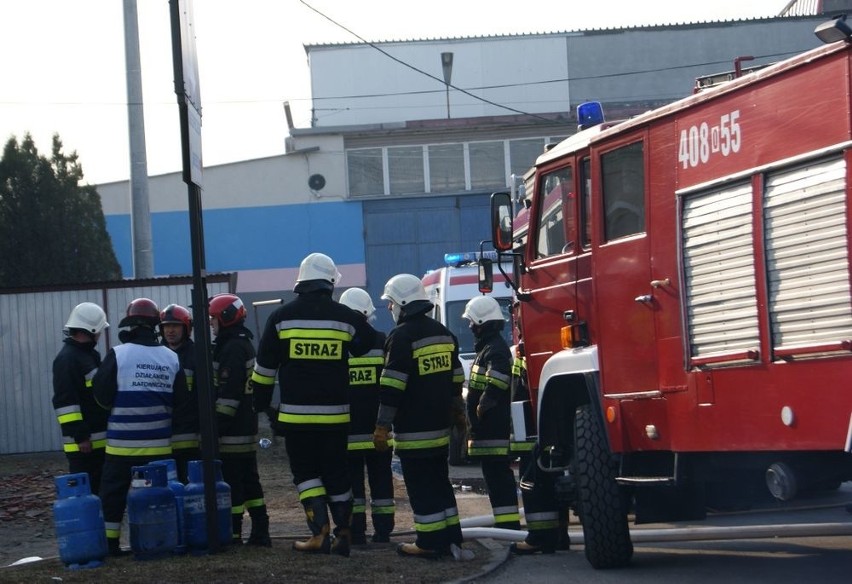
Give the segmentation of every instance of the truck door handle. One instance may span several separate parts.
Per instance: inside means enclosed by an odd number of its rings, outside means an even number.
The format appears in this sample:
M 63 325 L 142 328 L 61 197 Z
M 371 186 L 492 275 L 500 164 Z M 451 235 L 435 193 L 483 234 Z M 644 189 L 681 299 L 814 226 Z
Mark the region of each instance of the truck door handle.
M 646 295 L 641 295 L 634 298 L 635 302 L 646 304 L 648 304 L 652 303 L 653 299 L 653 297 L 649 294 L 644 294 Z

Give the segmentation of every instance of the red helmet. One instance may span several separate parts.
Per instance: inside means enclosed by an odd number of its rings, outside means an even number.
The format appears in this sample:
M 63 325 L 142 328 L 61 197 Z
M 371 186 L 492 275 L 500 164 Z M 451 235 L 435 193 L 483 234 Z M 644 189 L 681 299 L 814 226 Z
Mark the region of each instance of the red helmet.
M 167 324 L 180 324 L 184 325 L 186 334 L 189 335 L 192 328 L 192 316 L 188 309 L 178 304 L 169 304 L 160 314 L 160 325 Z
M 137 298 L 130 302 L 127 308 L 126 315 L 119 323 L 119 327 L 138 326 L 147 326 L 153 328 L 159 324 L 160 320 L 160 312 L 156 303 L 150 299 L 146 298 Z
M 213 296 L 209 302 L 209 314 L 211 318 L 215 318 L 222 327 L 228 327 L 243 322 L 246 317 L 246 310 L 241 299 L 237 296 L 233 294 L 224 293 Z

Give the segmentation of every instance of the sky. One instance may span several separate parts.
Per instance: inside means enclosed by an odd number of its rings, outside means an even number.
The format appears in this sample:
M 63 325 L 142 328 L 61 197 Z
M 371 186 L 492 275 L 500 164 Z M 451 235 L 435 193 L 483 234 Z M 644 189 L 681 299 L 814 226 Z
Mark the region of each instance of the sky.
M 194 0 L 196 43 L 202 105 L 202 151 L 205 166 L 283 154 L 288 130 L 282 102 L 289 101 L 296 128 L 310 126 L 310 75 L 304 45 L 369 41 L 425 39 L 532 33 L 710 21 L 775 16 L 786 6 L 788 0 L 644 0 L 601 0 L 581 3 L 576 0 L 527 0 L 509 3 L 485 0 Z M 77 151 L 86 183 L 97 184 L 128 179 L 130 170 L 124 47 L 123 0 L 0 0 L 0 137 L 4 142 L 31 134 L 41 155 L 50 156 L 52 135 L 59 134 L 66 153 Z M 177 103 L 174 91 L 168 0 L 137 0 L 148 174 L 157 175 L 181 170 L 180 139 Z

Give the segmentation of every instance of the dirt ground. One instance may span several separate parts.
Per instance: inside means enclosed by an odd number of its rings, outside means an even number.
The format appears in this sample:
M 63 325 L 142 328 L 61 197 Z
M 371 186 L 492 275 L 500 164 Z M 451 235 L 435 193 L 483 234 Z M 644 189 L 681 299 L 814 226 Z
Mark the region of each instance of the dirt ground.
M 455 581 L 473 576 L 505 554 L 506 543 L 470 541 L 464 545 L 476 553 L 476 558 L 468 563 L 445 560 L 431 561 L 399 557 L 395 552 L 395 544 L 413 540 L 413 518 L 402 480 L 396 479 L 396 527 L 391 544 L 370 544 L 354 547 L 350 558 L 308 556 L 291 551 L 292 541 L 308 536 L 303 513 L 294 488 L 282 442 L 277 442 L 270 449 L 258 451 L 259 467 L 270 517 L 270 532 L 273 538 L 273 549 L 227 550 L 215 556 L 177 557 L 157 561 L 157 582 L 261 582 L 296 578 L 302 582 L 338 581 L 357 582 L 395 581 L 400 582 L 442 582 Z M 92 570 L 70 571 L 60 563 L 51 510 L 55 497 L 53 477 L 68 472 L 64 454 L 57 452 L 0 456 L 0 582 L 37 582 L 41 581 L 88 582 L 94 579 L 120 577 L 123 582 L 150 582 L 153 562 L 138 562 L 129 557 L 108 560 L 105 566 Z M 465 491 L 456 491 L 461 518 L 491 514 L 487 497 L 465 485 Z M 19 560 L 35 556 L 45 559 L 31 564 L 5 567 Z M 129 546 L 127 527 L 122 531 L 122 543 Z M 246 518 L 246 535 L 251 526 Z

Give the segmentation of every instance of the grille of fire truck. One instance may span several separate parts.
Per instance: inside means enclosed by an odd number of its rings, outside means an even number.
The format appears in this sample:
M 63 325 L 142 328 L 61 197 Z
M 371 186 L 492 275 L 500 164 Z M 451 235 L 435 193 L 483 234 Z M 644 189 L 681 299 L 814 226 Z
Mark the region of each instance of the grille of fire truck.
M 775 358 L 804 357 L 849 350 L 852 326 L 845 188 L 846 165 L 840 156 L 769 172 L 765 177 L 762 222 L 764 234 L 767 288 L 767 306 L 773 354 Z M 686 287 L 686 319 L 692 364 L 730 364 L 758 359 L 760 347 L 753 222 L 751 182 L 745 181 L 708 192 L 687 196 L 683 202 L 682 248 Z

